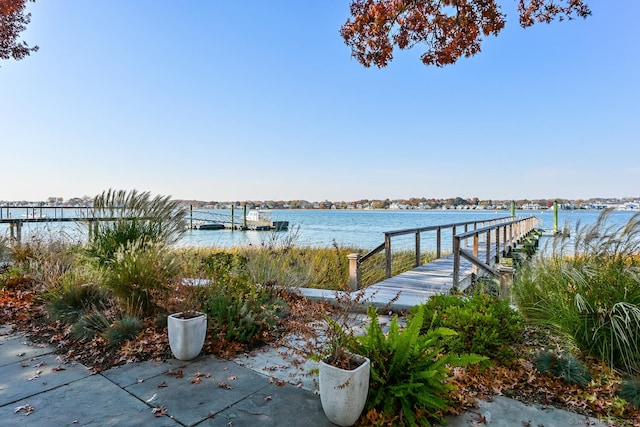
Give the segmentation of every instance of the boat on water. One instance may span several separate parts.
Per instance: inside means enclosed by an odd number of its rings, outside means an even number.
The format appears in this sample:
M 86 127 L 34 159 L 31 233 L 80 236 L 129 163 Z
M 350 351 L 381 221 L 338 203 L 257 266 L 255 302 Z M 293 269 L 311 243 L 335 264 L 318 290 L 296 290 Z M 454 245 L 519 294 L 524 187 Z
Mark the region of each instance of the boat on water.
M 273 221 L 272 216 L 272 211 L 263 209 L 255 209 L 248 212 L 243 225 L 245 229 L 261 231 L 270 230 L 280 231 L 288 229 L 289 221 Z

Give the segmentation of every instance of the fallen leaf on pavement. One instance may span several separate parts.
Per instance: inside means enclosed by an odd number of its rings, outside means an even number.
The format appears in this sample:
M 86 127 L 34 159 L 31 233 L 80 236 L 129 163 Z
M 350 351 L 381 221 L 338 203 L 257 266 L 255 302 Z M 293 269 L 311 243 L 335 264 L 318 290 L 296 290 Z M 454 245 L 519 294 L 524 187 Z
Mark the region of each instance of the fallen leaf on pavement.
M 183 376 L 183 371 L 180 369 L 173 371 L 172 369 L 168 369 L 166 373 L 167 375 L 171 375 L 175 377 L 176 378 L 182 378 Z
M 19 406 L 15 408 L 14 413 L 14 414 L 19 412 L 21 411 L 25 411 L 24 416 L 28 416 L 29 415 L 35 411 L 35 409 L 32 405 L 28 404 L 24 404 L 26 405 Z
M 163 416 L 167 414 L 167 410 L 166 406 L 163 405 L 159 407 L 154 407 L 152 410 L 152 415 L 153 413 L 156 417 L 160 417 Z

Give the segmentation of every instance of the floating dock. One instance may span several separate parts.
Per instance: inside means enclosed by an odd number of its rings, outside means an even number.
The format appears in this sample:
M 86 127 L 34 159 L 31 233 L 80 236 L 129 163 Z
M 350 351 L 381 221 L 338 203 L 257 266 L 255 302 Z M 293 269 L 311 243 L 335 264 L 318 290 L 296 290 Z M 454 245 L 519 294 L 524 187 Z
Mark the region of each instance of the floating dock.
M 262 209 L 252 210 L 247 213 L 245 208 L 242 217 L 236 217 L 234 214 L 234 209 L 231 209 L 231 215 L 227 215 L 202 211 L 191 211 L 190 220 L 190 228 L 197 230 L 219 230 L 223 229 L 234 230 L 275 231 L 280 231 L 287 230 L 289 225 L 289 221 L 272 221 L 272 211 Z

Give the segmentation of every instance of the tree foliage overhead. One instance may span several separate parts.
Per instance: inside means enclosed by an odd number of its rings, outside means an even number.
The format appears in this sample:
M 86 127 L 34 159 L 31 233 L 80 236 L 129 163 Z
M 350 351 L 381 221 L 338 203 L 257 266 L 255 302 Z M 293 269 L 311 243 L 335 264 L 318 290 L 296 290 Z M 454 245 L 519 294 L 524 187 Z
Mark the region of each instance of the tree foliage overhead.
M 345 42 L 351 49 L 353 57 L 366 67 L 374 65 L 380 68 L 386 66 L 392 60 L 394 48 L 408 49 L 420 44 L 426 45 L 426 50 L 420 58 L 425 65 L 443 66 L 455 63 L 461 57 L 469 57 L 480 52 L 483 37 L 499 34 L 506 24 L 506 16 L 501 10 L 498 0 L 352 0 L 350 10 L 351 15 L 342 27 L 340 32 Z M 591 12 L 585 0 L 517 0 L 520 25 L 526 28 L 537 22 L 549 23 L 554 20 L 574 19 L 578 17 L 586 18 Z
M 20 33 L 25 30 L 30 21 L 31 17 L 30 13 L 25 13 L 25 9 L 27 1 L 36 1 L 34 0 L 0 0 L 0 59 L 11 59 L 19 60 L 38 50 L 38 46 L 29 47 L 26 42 L 19 40 Z
M 342 27 L 340 33 L 355 58 L 366 67 L 375 66 L 384 67 L 392 60 L 394 48 L 409 49 L 419 44 L 426 45 L 426 50 L 421 57 L 423 64 L 442 66 L 455 63 L 461 57 L 468 57 L 480 52 L 483 37 L 498 35 L 505 25 L 506 17 L 499 4 L 500 0 L 351 0 L 350 16 Z M 19 60 L 38 50 L 38 46 L 29 47 L 27 43 L 19 39 L 20 33 L 25 30 L 30 21 L 31 15 L 25 12 L 26 3 L 33 0 L 0 0 L 0 59 L 11 59 Z M 549 23 L 554 20 L 574 19 L 578 17 L 587 18 L 591 13 L 586 0 L 518 0 L 519 19 L 521 27 L 528 27 L 537 22 Z

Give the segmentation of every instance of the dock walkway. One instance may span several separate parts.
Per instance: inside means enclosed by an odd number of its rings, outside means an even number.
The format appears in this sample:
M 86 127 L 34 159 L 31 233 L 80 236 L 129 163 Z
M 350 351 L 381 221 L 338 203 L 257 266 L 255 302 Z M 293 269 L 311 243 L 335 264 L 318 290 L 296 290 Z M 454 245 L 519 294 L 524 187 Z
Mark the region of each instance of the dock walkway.
M 479 277 L 487 275 L 500 279 L 501 286 L 507 285 L 512 278 L 513 270 L 507 266 L 499 267 L 499 261 L 514 252 L 537 250 L 539 238 L 542 234 L 536 218 L 532 216 L 519 219 L 512 217 L 495 219 L 479 228 L 474 224 L 473 230 L 468 230 L 467 224 L 449 224 L 438 227 L 434 227 L 386 232 L 385 243 L 363 256 L 356 254 L 349 255 L 350 263 L 350 292 L 304 288 L 299 290 L 308 299 L 335 302 L 342 300 L 347 296 L 359 302 L 363 311 L 368 306 L 396 311 L 408 310 L 415 306 L 427 302 L 433 295 L 448 294 L 454 291 L 463 291 Z M 391 250 L 391 237 L 415 233 L 415 243 L 416 265 L 414 269 L 392 276 L 391 271 L 393 252 Z M 386 266 L 386 279 L 365 288 L 359 292 L 359 269 L 363 260 L 371 259 L 370 255 L 385 250 Z M 420 232 L 435 230 L 438 232 L 436 259 L 428 263 L 419 265 L 420 255 Z M 441 257 L 440 236 L 441 228 L 453 228 L 452 239 L 452 254 Z M 465 226 L 465 231 L 456 233 L 456 227 Z
M 369 305 L 379 308 L 387 308 L 392 311 L 408 310 L 429 300 L 434 295 L 450 293 L 453 288 L 453 270 L 454 255 L 449 255 L 419 266 L 411 270 L 381 281 L 362 290 L 363 296 L 363 305 Z M 300 288 L 300 292 L 309 299 L 314 300 L 335 301 L 337 296 L 345 293 L 341 291 L 337 291 L 306 288 Z M 466 288 L 471 282 L 473 266 L 470 261 L 462 260 L 460 267 L 461 289 Z M 480 257 L 486 257 L 486 250 L 478 253 Z

